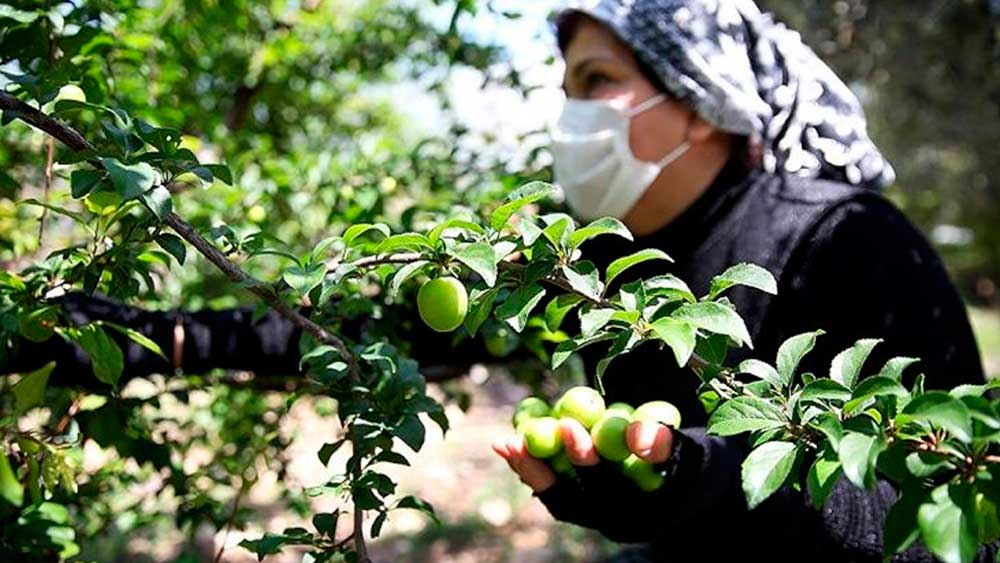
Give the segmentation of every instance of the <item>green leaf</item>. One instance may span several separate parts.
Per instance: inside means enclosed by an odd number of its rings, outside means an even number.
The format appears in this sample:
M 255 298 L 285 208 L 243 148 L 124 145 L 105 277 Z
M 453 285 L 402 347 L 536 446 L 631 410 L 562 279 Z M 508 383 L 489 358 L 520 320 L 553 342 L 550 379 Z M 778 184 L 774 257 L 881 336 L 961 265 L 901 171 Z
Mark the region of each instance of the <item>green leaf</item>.
M 179 236 L 169 233 L 162 233 L 154 239 L 157 244 L 177 260 L 180 265 L 183 265 L 186 259 L 186 247 L 184 241 Z
M 332 443 L 325 443 L 320 449 L 317 454 L 319 459 L 324 466 L 328 464 L 330 459 L 347 441 L 345 438 Z
M 817 337 L 825 333 L 822 329 L 817 331 L 799 334 L 788 339 L 780 346 L 777 355 L 777 370 L 784 384 L 790 384 L 793 380 L 796 371 L 803 357 L 814 348 Z
M 681 299 L 693 303 L 697 303 L 697 298 L 684 281 L 677 277 L 671 274 L 665 274 L 648 279 L 643 282 L 643 286 L 648 298 L 659 295 L 663 295 L 670 299 Z
M 493 287 L 496 282 L 497 274 L 497 258 L 493 249 L 489 244 L 481 242 L 459 245 L 450 251 L 450 254 L 463 264 L 481 276 L 483 280 L 489 287 Z
M 48 380 L 51 373 L 56 365 L 56 361 L 50 361 L 40 368 L 28 374 L 24 375 L 20 381 L 11 388 L 15 401 L 15 416 L 20 416 L 32 408 L 43 403 Z
M 882 437 L 847 431 L 841 440 L 838 452 L 845 476 L 858 487 L 869 488 L 874 485 L 877 456 L 885 449 L 886 445 Z
M 553 213 L 542 217 L 542 219 L 548 221 L 547 225 L 542 231 L 543 236 L 551 243 L 552 247 L 558 249 L 563 248 L 565 239 L 573 232 L 575 224 L 572 217 L 563 213 Z
M 172 212 L 172 199 L 169 190 L 162 186 L 157 186 L 149 191 L 140 195 L 141 200 L 153 213 L 159 220 L 162 220 Z
M 19 10 L 7 4 L 0 4 L 0 19 L 11 19 L 20 23 L 31 23 L 43 15 L 43 12 L 35 11 Z
M 470 294 L 469 303 L 469 311 L 463 323 L 463 326 L 470 336 L 475 336 L 481 326 L 489 317 L 493 310 L 493 304 L 500 287 L 487 288 L 489 289 L 477 288 L 473 288 Z
M 578 247 L 584 242 L 597 236 L 608 234 L 615 234 L 630 241 L 634 240 L 632 234 L 624 224 L 620 220 L 609 217 L 602 217 L 577 230 L 570 235 L 568 239 L 568 247 L 572 249 Z
M 399 438 L 411 448 L 414 452 L 418 452 L 421 448 L 424 442 L 425 436 L 425 428 L 417 415 L 409 415 L 404 417 L 401 423 L 394 428 L 393 434 Z
M 942 391 L 931 391 L 924 394 L 917 396 L 909 402 L 903 410 L 903 414 L 918 420 L 926 421 L 946 430 L 956 438 L 964 442 L 970 442 L 972 438 L 972 418 L 968 407 L 961 401 Z
M 739 371 L 743 373 L 748 373 L 770 383 L 776 389 L 783 389 L 786 385 L 779 375 L 777 370 L 771 365 L 759 360 L 753 359 L 749 359 L 742 362 L 739 366 Z
M 598 277 L 597 271 L 590 265 L 589 270 L 587 267 L 590 263 L 578 263 L 575 269 L 566 265 L 561 266 L 561 271 L 573 290 L 593 300 L 598 300 L 603 289 Z
M 403 266 L 396 271 L 391 280 L 389 290 L 391 295 L 396 295 L 400 290 L 402 285 L 408 280 L 419 273 L 429 262 L 426 260 L 418 260 Z
M 496 309 L 495 313 L 497 318 L 504 321 L 519 333 L 524 329 L 531 311 L 541 300 L 545 294 L 545 289 L 535 283 L 531 285 L 519 288 L 510 294 L 506 300 Z
M 749 509 L 753 509 L 779 489 L 788 477 L 795 463 L 799 451 L 794 443 L 779 441 L 765 443 L 752 451 L 744 461 L 742 465 L 742 485 L 747 501 Z
M 94 374 L 99 380 L 112 386 L 116 387 L 123 370 L 124 364 L 123 354 L 119 347 L 106 333 L 101 327 L 95 324 L 87 324 L 73 332 L 75 339 L 90 357 Z
M 895 357 L 890 359 L 885 364 L 877 376 L 890 378 L 900 382 L 901 376 L 906 367 L 921 360 L 917 358 L 905 357 Z
M 805 386 L 800 397 L 800 401 L 817 400 L 827 400 L 846 401 L 850 399 L 851 395 L 851 391 L 839 383 L 830 379 L 822 378 L 814 381 Z
M 728 307 L 718 302 L 705 301 L 704 302 L 684 304 L 672 314 L 674 318 L 687 321 L 695 327 L 706 331 L 731 337 L 737 341 L 745 344 L 752 349 L 751 337 L 742 318 L 734 311 Z
M 102 164 L 108 172 L 111 180 L 121 198 L 126 201 L 136 198 L 152 188 L 156 179 L 156 173 L 152 166 L 144 162 L 132 165 L 127 165 L 110 156 L 101 159 Z
M 959 496 L 951 490 L 957 487 L 947 484 L 942 484 L 932 492 L 932 502 L 923 503 L 918 510 L 917 517 L 923 541 L 927 548 L 944 563 L 971 563 L 975 558 L 978 547 L 977 528 L 974 509 L 968 513 L 952 496 Z
M 526 218 L 519 223 L 519 229 L 525 246 L 531 247 L 535 242 L 543 233 L 542 229 L 530 218 Z
M 70 181 L 72 197 L 78 199 L 84 197 L 93 191 L 104 177 L 105 172 L 100 170 L 76 170 L 71 173 Z
M 107 326 L 123 334 L 131 340 L 136 343 L 164 359 L 167 360 L 167 358 L 158 344 L 143 334 L 131 328 L 106 321 L 99 321 L 95 323 L 101 326 Z
M 814 507 L 818 510 L 822 509 L 833 487 L 842 473 L 842 467 L 838 457 L 829 450 L 824 450 L 823 454 L 816 459 L 807 476 L 807 489 Z
M 19 507 L 23 502 L 23 487 L 17 478 L 10 464 L 7 453 L 3 448 L 0 448 L 0 497 L 15 507 Z
M 813 427 L 821 432 L 828 440 L 834 451 L 839 451 L 841 441 L 844 431 L 841 423 L 837 415 L 831 412 L 823 412 L 815 418 L 812 424 Z
M 830 377 L 847 387 L 853 389 L 865 361 L 875 346 L 883 340 L 879 339 L 860 339 L 851 347 L 837 354 L 832 361 L 830 371 Z
M 530 204 L 545 198 L 554 192 L 555 188 L 550 184 L 542 182 L 532 182 L 525 185 L 508 195 L 507 202 L 500 206 L 491 213 L 490 222 L 492 228 L 499 231 L 506 225 L 511 216 L 524 207 Z
M 414 233 L 403 233 L 390 236 L 379 243 L 375 250 L 375 254 L 379 255 L 392 253 L 401 250 L 418 250 L 422 248 L 433 249 L 433 246 L 425 235 Z
M 342 236 L 345 246 L 352 247 L 352 243 L 364 234 L 370 231 L 374 231 L 382 234 L 385 239 L 391 236 L 391 230 L 386 224 L 382 223 L 371 224 L 367 223 L 362 223 L 349 226 L 344 232 Z
M 712 300 L 727 289 L 735 285 L 742 285 L 755 288 L 773 295 L 777 294 L 777 286 L 773 275 L 765 269 L 752 263 L 740 263 L 729 268 L 721 274 L 714 277 L 711 282 L 710 291 L 705 299 Z
M 638 251 L 630 255 L 615 260 L 607 267 L 605 284 L 610 285 L 613 280 L 630 268 L 644 262 L 654 260 L 661 260 L 674 261 L 666 253 L 658 249 L 651 248 Z
M 552 356 L 552 369 L 556 369 L 570 357 L 573 353 L 586 346 L 601 341 L 612 339 L 614 335 L 607 333 L 600 333 L 587 338 L 580 337 L 564 341 L 558 344 Z
M 574 294 L 561 294 L 550 300 L 544 311 L 544 318 L 547 330 L 551 332 L 558 330 L 567 314 L 575 307 L 583 302 L 583 298 Z
M 440 523 L 433 507 L 429 502 L 414 496 L 405 496 L 399 500 L 395 507 L 397 509 L 415 509 L 420 511 L 431 517 L 436 523 Z
M 455 229 L 465 231 L 469 231 L 481 235 L 485 235 L 485 230 L 479 225 L 470 221 L 456 218 L 447 220 L 436 226 L 428 233 L 427 238 L 435 247 L 446 231 Z
M 313 516 L 312 522 L 317 531 L 321 534 L 334 540 L 335 536 L 337 523 L 339 519 L 339 510 L 334 510 L 333 512 L 327 513 L 318 513 Z
M 686 365 L 690 359 L 696 345 L 696 329 L 690 323 L 669 317 L 665 317 L 651 323 L 650 327 L 657 338 L 667 344 L 673 352 L 678 365 L 682 367 Z
M 282 277 L 286 283 L 302 296 L 306 296 L 313 289 L 322 283 L 327 271 L 327 267 L 323 262 L 312 264 L 306 267 L 292 266 L 284 270 Z
M 587 337 L 591 336 L 604 327 L 609 322 L 616 311 L 615 309 L 594 307 L 580 314 L 580 331 L 582 336 Z
M 228 166 L 220 164 L 206 164 L 202 166 L 209 170 L 214 178 L 218 179 L 228 185 L 233 185 L 233 180 L 232 173 Z
M 905 397 L 910 393 L 896 381 L 890 378 L 877 376 L 864 379 L 855 389 L 850 401 L 844 405 L 844 413 L 848 414 L 854 411 L 868 400 L 875 397 L 884 396 L 890 396 Z
M 707 432 L 721 436 L 729 436 L 751 431 L 777 428 L 784 425 L 787 420 L 783 413 L 770 403 L 757 397 L 747 396 L 740 396 L 723 403 L 716 409 L 710 418 Z

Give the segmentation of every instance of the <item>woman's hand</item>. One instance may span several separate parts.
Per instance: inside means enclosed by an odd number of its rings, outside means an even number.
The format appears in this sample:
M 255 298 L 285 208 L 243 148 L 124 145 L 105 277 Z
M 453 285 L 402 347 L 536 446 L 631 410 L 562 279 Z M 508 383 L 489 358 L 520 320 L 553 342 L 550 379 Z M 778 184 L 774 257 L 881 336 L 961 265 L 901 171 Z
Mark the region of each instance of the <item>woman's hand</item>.
M 513 471 L 518 474 L 522 481 L 536 492 L 542 492 L 556 483 L 556 476 L 544 461 L 533 457 L 527 452 L 523 437 L 518 435 L 497 439 L 492 446 L 497 453 L 506 460 Z M 659 463 L 667 460 L 672 452 L 673 438 L 671 429 L 661 423 L 637 421 L 630 424 L 626 432 L 626 441 L 630 451 L 639 457 L 652 463 Z M 600 456 L 595 448 L 589 432 L 576 420 L 564 418 L 559 421 L 565 451 L 571 463 L 577 466 L 592 466 L 600 463 Z

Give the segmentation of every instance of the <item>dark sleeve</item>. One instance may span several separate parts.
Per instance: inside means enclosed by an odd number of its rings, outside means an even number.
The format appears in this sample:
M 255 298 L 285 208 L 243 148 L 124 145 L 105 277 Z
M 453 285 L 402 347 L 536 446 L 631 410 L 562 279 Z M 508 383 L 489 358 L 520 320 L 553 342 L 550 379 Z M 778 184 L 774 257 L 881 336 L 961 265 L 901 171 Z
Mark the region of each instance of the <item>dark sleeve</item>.
M 104 320 L 134 329 L 154 341 L 166 355 L 165 359 L 111 329 L 107 332 L 121 347 L 125 362 L 123 377 L 127 379 L 157 373 L 172 373 L 175 322 L 179 319 L 184 328 L 182 369 L 185 373 L 200 374 L 215 368 L 252 371 L 262 376 L 283 376 L 299 374 L 299 342 L 303 331 L 291 321 L 270 309 L 256 319 L 253 306 L 216 310 L 163 312 L 143 310 L 103 296 L 73 292 L 52 301 L 61 306 L 69 321 L 78 326 L 97 320 Z M 429 377 L 467 371 L 474 362 L 495 359 L 486 353 L 481 339 L 468 339 L 454 343 L 454 334 L 435 332 L 420 320 L 411 302 L 393 307 L 394 330 L 402 327 L 406 337 L 406 352 L 422 365 Z M 0 373 L 17 373 L 36 369 L 52 359 L 58 360 L 52 381 L 62 385 L 101 386 L 91 375 L 90 359 L 80 347 L 57 336 L 37 344 L 20 338 L 5 356 L 7 360 Z M 378 329 L 383 320 L 365 317 L 343 321 L 341 333 L 350 340 L 379 338 Z M 503 361 L 526 360 L 527 352 L 520 349 Z M 308 316 L 308 309 L 301 309 L 302 313 Z
M 933 250 L 921 234 L 887 201 L 873 197 L 841 204 L 820 220 L 803 240 L 780 280 L 779 296 L 768 319 L 772 342 L 758 342 L 754 355 L 773 362 L 778 344 L 790 336 L 822 327 L 826 332 L 801 368 L 826 377 L 833 356 L 863 336 L 885 339 L 866 365 L 865 375 L 876 372 L 890 356 L 905 355 L 921 357 L 920 370 L 927 374 L 927 387 L 949 388 L 962 383 L 981 383 L 984 379 L 979 355 L 962 301 Z M 864 490 L 841 478 L 821 512 L 813 509 L 805 493 L 784 488 L 748 514 L 741 486 L 741 465 L 750 449 L 745 435 L 722 438 L 708 435 L 704 427 L 687 427 L 673 434 L 683 444 L 677 459 L 677 473 L 659 490 L 647 495 L 641 505 L 656 508 L 638 511 L 644 517 L 628 518 L 628 511 L 609 504 L 599 512 L 614 512 L 618 517 L 585 523 L 617 541 L 649 541 L 664 537 L 701 537 L 700 529 L 724 529 L 756 543 L 760 537 L 773 537 L 776 545 L 793 545 L 798 552 L 822 554 L 836 561 L 881 562 L 882 532 L 885 516 L 898 496 L 893 484 L 881 478 L 874 489 Z M 581 509 L 568 494 L 540 497 L 553 515 Z M 912 563 L 934 561 L 925 549 L 914 546 L 893 561 Z M 997 545 L 983 547 L 977 561 L 994 561 Z M 911 382 L 917 366 L 912 366 L 903 381 Z M 683 539 L 676 540 L 677 552 L 684 552 Z
M 184 329 L 182 368 L 186 373 L 199 374 L 214 368 L 251 370 L 264 375 L 284 375 L 298 373 L 298 341 L 302 331 L 273 311 L 266 312 L 261 318 L 254 319 L 254 307 L 247 306 L 223 310 L 183 311 L 148 311 L 99 295 L 90 296 L 79 292 L 72 292 L 51 301 L 61 307 L 67 321 L 77 326 L 100 320 L 113 323 L 136 330 L 156 343 L 164 353 L 166 359 L 127 338 L 111 328 L 105 331 L 122 348 L 124 363 L 123 377 L 127 379 L 157 373 L 171 373 L 174 348 L 174 327 L 179 319 Z M 90 387 L 102 385 L 93 378 L 88 355 L 77 345 L 54 336 L 43 342 L 32 342 L 22 339 L 16 340 L 1 373 L 13 373 L 33 370 L 53 359 L 58 363 L 52 377 L 56 384 Z

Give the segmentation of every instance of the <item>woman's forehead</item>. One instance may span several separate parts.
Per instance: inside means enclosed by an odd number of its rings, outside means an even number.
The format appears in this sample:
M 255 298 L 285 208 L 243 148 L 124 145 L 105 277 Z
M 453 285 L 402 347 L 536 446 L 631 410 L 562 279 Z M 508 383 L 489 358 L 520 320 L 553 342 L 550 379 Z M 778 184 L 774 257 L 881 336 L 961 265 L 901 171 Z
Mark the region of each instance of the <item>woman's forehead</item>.
M 588 17 L 585 17 L 575 24 L 571 37 L 563 54 L 569 73 L 571 65 L 581 65 L 590 59 L 599 58 L 621 63 L 630 61 L 633 56 L 629 47 L 620 40 L 612 31 L 602 24 Z

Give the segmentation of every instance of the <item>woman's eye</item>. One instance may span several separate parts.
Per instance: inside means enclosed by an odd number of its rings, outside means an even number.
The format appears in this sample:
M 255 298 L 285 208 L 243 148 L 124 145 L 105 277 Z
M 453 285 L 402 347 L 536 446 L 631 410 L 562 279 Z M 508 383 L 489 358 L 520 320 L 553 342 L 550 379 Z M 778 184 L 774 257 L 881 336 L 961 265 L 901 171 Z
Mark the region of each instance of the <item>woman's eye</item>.
M 592 73 L 587 76 L 585 83 L 587 90 L 590 91 L 597 87 L 605 84 L 611 82 L 611 79 L 606 74 L 600 73 Z

